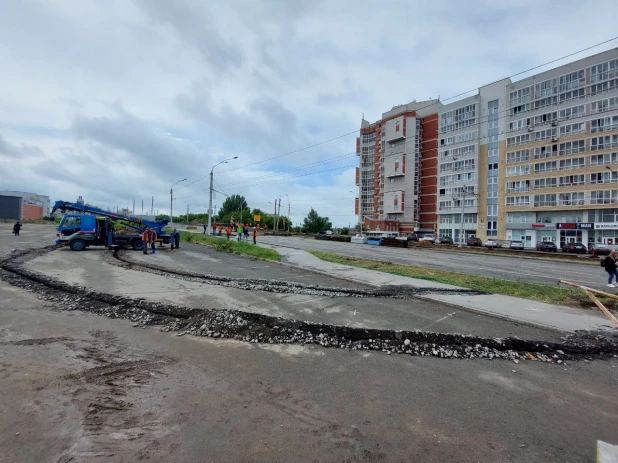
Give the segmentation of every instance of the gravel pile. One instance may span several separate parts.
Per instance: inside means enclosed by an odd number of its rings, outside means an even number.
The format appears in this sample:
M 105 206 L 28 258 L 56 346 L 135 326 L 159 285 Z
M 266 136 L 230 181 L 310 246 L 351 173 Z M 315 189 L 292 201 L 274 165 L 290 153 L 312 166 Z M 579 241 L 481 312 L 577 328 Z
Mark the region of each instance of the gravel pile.
M 186 335 L 226 338 L 255 343 L 278 343 L 313 344 L 329 348 L 356 350 L 370 350 L 393 354 L 428 356 L 451 359 L 504 359 L 516 362 L 530 360 L 561 364 L 566 360 L 606 358 L 618 355 L 618 336 L 593 333 L 580 333 L 562 338 L 561 343 L 505 338 L 489 338 L 459 334 L 448 334 L 418 331 L 402 331 L 356 328 L 299 321 L 240 311 L 211 308 L 193 309 L 171 304 L 164 304 L 93 291 L 83 287 L 72 285 L 23 268 L 19 262 L 49 250 L 37 250 L 30 253 L 17 253 L 0 261 L 0 278 L 12 285 L 36 292 L 40 299 L 54 303 L 58 307 L 65 310 L 80 310 L 132 321 L 135 327 L 160 326 L 163 331 Z
M 314 296 L 371 298 L 375 297 L 401 299 L 412 299 L 419 295 L 430 294 L 447 294 L 474 295 L 487 294 L 479 291 L 464 289 L 449 289 L 429 288 L 395 285 L 387 285 L 374 289 L 367 289 L 341 288 L 275 280 L 225 277 L 209 274 L 203 274 L 170 268 L 156 264 L 136 261 L 130 258 L 130 254 L 121 249 L 114 251 L 113 257 L 108 254 L 108 262 L 127 269 L 143 271 L 163 276 L 172 277 L 190 281 L 254 291 L 310 295 Z

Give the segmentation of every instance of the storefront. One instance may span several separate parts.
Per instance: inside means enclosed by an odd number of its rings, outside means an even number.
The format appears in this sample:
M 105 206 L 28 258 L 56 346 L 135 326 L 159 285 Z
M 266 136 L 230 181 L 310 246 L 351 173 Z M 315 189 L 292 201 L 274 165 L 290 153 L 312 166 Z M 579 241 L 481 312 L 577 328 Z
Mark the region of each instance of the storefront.
M 594 223 L 593 231 L 589 232 L 589 243 L 600 243 L 607 244 L 611 245 L 618 244 L 618 222 L 613 223 Z

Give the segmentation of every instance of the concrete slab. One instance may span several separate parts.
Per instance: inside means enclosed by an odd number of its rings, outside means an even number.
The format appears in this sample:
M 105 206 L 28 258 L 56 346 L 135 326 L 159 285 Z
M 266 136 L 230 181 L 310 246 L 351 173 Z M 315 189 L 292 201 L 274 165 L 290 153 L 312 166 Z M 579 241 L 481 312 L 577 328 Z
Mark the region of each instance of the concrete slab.
M 618 463 L 618 445 L 612 445 L 602 441 L 597 441 L 597 463 Z
M 568 332 L 579 330 L 615 330 L 614 326 L 604 315 L 589 311 L 549 304 L 516 297 L 501 295 L 458 295 L 430 294 L 419 297 L 429 300 L 442 302 L 462 307 L 473 311 L 536 326 L 546 327 Z M 288 264 L 313 271 L 348 279 L 361 283 L 376 286 L 387 285 L 409 285 L 417 287 L 442 288 L 459 288 L 452 285 L 400 276 L 323 261 L 309 253 L 290 248 L 273 246 L 282 256 L 283 261 Z

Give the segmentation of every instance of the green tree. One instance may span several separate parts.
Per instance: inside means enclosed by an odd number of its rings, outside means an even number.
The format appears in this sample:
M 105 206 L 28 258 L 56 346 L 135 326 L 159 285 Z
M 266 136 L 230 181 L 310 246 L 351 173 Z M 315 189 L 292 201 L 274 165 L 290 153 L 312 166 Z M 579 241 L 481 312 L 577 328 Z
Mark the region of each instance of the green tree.
M 234 194 L 227 197 L 221 206 L 218 213 L 218 217 L 223 218 L 226 216 L 237 212 L 239 214 L 242 209 L 244 214 L 244 210 L 247 209 L 247 214 L 250 212 L 248 207 L 247 202 L 244 196 Z
M 318 213 L 312 208 L 311 209 L 307 216 L 304 220 L 303 228 L 306 232 L 311 233 L 319 233 L 327 230 L 331 228 L 332 224 L 328 217 L 320 217 Z

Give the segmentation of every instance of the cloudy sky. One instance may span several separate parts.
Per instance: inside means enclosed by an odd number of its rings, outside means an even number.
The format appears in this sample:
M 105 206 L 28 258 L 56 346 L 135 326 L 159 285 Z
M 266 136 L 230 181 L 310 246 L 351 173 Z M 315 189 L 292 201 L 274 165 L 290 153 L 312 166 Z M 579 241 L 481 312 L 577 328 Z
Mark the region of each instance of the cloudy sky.
M 137 212 L 154 197 L 156 210 L 169 212 L 169 186 L 183 177 L 189 179 L 175 187 L 174 211 L 205 212 L 208 202 L 208 174 L 214 163 L 237 155 L 238 159 L 215 168 L 215 188 L 224 194 L 245 194 L 250 206 L 272 211 L 275 198 L 282 197 L 282 213 L 290 200 L 293 223 L 300 222 L 311 206 L 338 225 L 353 224 L 355 139 L 362 115 L 372 121 L 396 104 L 437 97 L 446 98 L 617 36 L 610 18 L 618 17 L 618 3 L 614 0 L 577 1 L 507 0 L 454 1 L 280 0 L 105 0 L 8 0 L 0 3 L 0 189 L 24 190 L 49 195 L 53 199 L 75 200 L 78 196 L 103 207 L 130 207 L 135 199 Z M 576 56 L 568 61 L 618 46 L 616 41 Z M 219 206 L 225 197 L 219 192 L 214 203 Z

